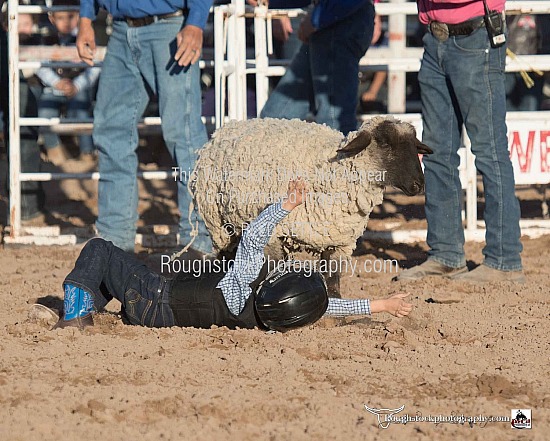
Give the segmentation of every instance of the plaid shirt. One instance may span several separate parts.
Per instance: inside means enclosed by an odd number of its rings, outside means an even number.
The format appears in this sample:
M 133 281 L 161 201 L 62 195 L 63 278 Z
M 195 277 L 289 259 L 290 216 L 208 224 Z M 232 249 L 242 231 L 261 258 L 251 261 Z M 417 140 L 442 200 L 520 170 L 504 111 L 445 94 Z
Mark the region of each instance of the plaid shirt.
M 269 206 L 244 230 L 237 251 L 233 265 L 216 287 L 221 289 L 228 307 L 232 314 L 239 315 L 252 291 L 249 285 L 257 278 L 264 264 L 264 248 L 268 242 L 276 225 L 290 213 L 283 209 L 280 202 Z M 366 299 L 356 299 L 358 300 L 330 298 L 326 315 L 341 316 L 370 314 L 370 301 Z

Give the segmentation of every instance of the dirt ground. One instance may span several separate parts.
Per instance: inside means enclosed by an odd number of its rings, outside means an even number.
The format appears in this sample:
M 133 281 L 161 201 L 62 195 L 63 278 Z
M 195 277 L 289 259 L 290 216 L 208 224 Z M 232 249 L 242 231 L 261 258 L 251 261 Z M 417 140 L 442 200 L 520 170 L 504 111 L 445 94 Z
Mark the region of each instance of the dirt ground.
M 535 239 L 523 238 L 526 285 L 499 283 L 481 287 L 434 279 L 410 283 L 390 282 L 395 272 L 369 273 L 342 277 L 342 296 L 380 298 L 396 292 L 408 291 L 415 309 L 409 317 L 400 319 L 382 313 L 371 318 L 323 319 L 313 326 L 285 333 L 268 334 L 258 330 L 198 329 L 175 328 L 151 329 L 124 325 L 118 315 L 119 305 L 111 302 L 109 312 L 96 316 L 96 327 L 83 332 L 73 329 L 49 331 L 52 321 L 29 319 L 29 309 L 36 302 L 59 309 L 62 305 L 61 282 L 72 267 L 82 245 L 71 247 L 0 248 L 0 414 L 0 440 L 249 440 L 547 440 L 550 432 L 549 332 L 550 235 Z M 44 222 L 88 229 L 95 216 L 95 183 L 47 185 L 49 216 Z M 532 430 L 512 430 L 509 422 L 488 422 L 481 424 L 411 422 L 379 428 L 376 416 L 368 412 L 364 407 L 394 409 L 405 406 L 396 416 L 494 416 L 510 418 L 512 409 L 532 409 Z M 175 223 L 176 213 L 171 182 L 142 183 L 140 207 L 142 225 Z M 396 259 L 404 269 L 425 259 L 425 244 L 401 245 L 363 241 L 352 260 Z M 372 228 L 381 229 L 391 221 L 398 229 L 423 227 L 421 198 L 390 197 L 394 202 L 373 217 Z M 538 218 L 536 194 L 528 189 L 519 193 L 526 217 Z M 482 244 L 468 243 L 466 249 L 471 265 L 482 261 Z M 154 268 L 159 266 L 160 252 L 142 249 L 139 255 Z

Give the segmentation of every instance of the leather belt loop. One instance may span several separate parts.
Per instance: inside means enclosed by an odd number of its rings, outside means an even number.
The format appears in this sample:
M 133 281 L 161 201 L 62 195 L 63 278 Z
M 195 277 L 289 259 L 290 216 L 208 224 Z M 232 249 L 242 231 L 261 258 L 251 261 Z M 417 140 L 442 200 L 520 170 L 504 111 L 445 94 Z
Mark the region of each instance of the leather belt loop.
M 159 303 L 168 304 L 170 303 L 170 294 L 172 283 L 172 279 L 168 279 L 165 277 L 161 275 L 160 277 L 161 279 L 158 290 L 159 299 L 158 300 Z

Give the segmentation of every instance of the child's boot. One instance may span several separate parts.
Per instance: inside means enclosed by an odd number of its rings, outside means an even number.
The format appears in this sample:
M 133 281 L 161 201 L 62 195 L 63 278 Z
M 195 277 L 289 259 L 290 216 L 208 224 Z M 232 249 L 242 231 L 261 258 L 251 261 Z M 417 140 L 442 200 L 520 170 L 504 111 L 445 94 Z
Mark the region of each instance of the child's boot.
M 62 316 L 53 328 L 54 329 L 69 327 L 77 327 L 81 329 L 88 326 L 93 326 L 94 324 L 92 315 L 94 310 L 94 305 L 93 296 L 88 292 L 78 287 L 71 284 L 64 284 L 64 311 Z

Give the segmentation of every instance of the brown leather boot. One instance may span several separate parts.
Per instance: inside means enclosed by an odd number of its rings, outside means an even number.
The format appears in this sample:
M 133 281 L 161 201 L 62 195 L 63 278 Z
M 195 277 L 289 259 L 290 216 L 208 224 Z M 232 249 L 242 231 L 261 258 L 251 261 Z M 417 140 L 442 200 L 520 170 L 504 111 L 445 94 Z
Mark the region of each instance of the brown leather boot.
M 406 270 L 405 270 L 393 278 L 392 281 L 409 281 L 422 279 L 429 276 L 436 277 L 448 277 L 468 272 L 468 268 L 465 266 L 458 268 L 449 267 L 434 260 L 429 259 L 423 263 Z
M 481 285 L 486 283 L 499 282 L 512 282 L 522 284 L 526 283 L 526 278 L 522 270 L 514 271 L 503 271 L 492 268 L 482 264 L 471 271 L 451 276 L 450 279 L 455 281 L 471 283 Z
M 82 331 L 85 327 L 94 326 L 93 318 L 91 313 L 90 313 L 82 317 L 77 317 L 73 319 L 69 320 L 65 320 L 61 317 L 52 329 L 52 330 L 64 328 L 69 327 L 77 327 Z

